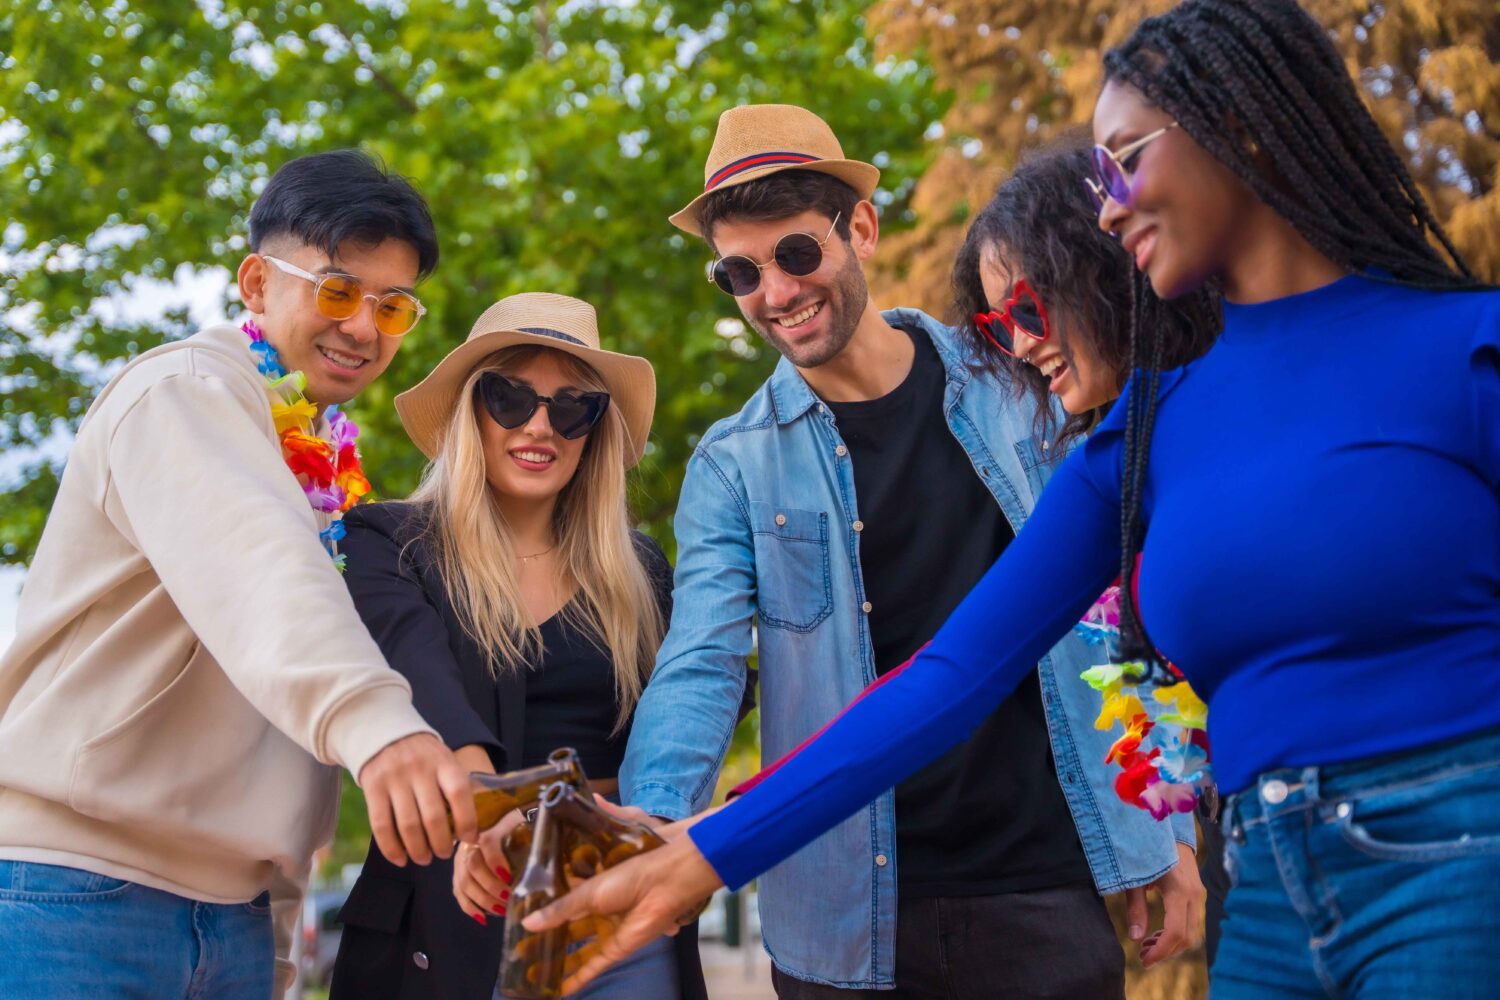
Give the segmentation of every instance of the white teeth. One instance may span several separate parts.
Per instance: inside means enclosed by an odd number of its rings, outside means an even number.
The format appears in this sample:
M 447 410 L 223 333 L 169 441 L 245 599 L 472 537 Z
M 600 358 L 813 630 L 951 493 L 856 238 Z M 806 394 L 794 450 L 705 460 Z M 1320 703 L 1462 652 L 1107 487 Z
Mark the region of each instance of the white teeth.
M 542 464 L 549 463 L 555 460 L 554 456 L 542 452 L 523 450 L 515 450 L 510 453 L 519 459 L 524 461 Z
M 335 351 L 319 346 L 319 351 L 327 358 L 343 368 L 357 369 L 365 363 L 365 359 Z
M 1042 364 L 1037 366 L 1042 375 L 1049 378 L 1055 374 L 1060 368 L 1064 366 L 1065 362 L 1061 357 L 1054 357 L 1054 358 Z
M 788 328 L 797 326 L 809 320 L 819 312 L 821 308 L 821 303 L 808 308 L 801 312 L 792 316 L 781 318 L 777 320 L 778 324 Z

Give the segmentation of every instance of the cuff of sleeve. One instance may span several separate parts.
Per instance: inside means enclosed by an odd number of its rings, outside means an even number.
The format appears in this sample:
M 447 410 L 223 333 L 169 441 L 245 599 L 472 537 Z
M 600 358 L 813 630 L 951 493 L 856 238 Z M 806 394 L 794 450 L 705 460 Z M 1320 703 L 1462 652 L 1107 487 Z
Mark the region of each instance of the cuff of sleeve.
M 1170 820 L 1173 834 L 1176 842 L 1185 845 L 1196 852 L 1197 846 L 1197 836 L 1193 813 L 1174 813 Z
M 352 696 L 336 708 L 326 724 L 323 743 L 329 757 L 347 769 L 357 780 L 365 764 L 386 746 L 408 736 L 420 733 L 438 734 L 421 717 L 411 703 L 408 690 L 404 684 L 391 684 L 368 688 Z
M 624 804 L 641 808 L 648 814 L 674 821 L 685 819 L 693 813 L 691 803 L 669 787 L 658 784 L 649 784 L 633 788 L 624 798 Z

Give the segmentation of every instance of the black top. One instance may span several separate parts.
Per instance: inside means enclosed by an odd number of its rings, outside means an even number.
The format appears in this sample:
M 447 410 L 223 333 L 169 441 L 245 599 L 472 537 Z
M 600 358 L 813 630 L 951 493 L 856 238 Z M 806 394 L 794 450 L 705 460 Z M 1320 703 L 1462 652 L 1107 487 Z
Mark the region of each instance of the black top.
M 540 626 L 544 651 L 542 662 L 527 670 L 525 680 L 525 709 L 527 725 L 519 766 L 526 767 L 545 763 L 549 753 L 560 746 L 577 749 L 586 774 L 600 778 L 617 776 L 624 757 L 630 726 L 611 736 L 617 721 L 614 666 L 592 634 L 580 629 L 572 602 Z M 654 541 L 640 534 L 637 539 L 642 560 L 654 582 L 665 622 L 671 615 L 671 572 L 664 555 Z
M 878 675 L 904 663 L 926 643 L 1014 538 L 1012 528 L 948 426 L 943 409 L 946 383 L 941 360 L 927 335 L 909 329 L 916 351 L 907 379 L 889 394 L 873 401 L 828 403 L 851 457 L 860 520 L 859 557 Z M 972 896 L 1091 882 L 1090 872 L 1053 764 L 1037 676 L 1034 671 L 967 740 L 895 788 L 899 889 L 905 896 Z
M 542 759 L 566 735 L 584 755 L 584 767 L 597 778 L 616 775 L 619 757 L 599 751 L 615 721 L 614 685 L 608 661 L 599 653 L 591 663 L 577 653 L 577 635 L 554 619 L 544 629 L 545 639 L 558 638 L 560 650 L 572 650 L 554 677 L 550 642 L 540 669 L 489 671 L 482 651 L 462 629 L 422 532 L 426 522 L 420 506 L 388 502 L 353 507 L 343 518 L 348 533 L 340 548 L 347 558 L 346 582 L 357 610 L 392 667 L 410 680 L 414 706 L 451 749 L 470 744 L 485 745 L 498 770 L 514 769 Z M 332 1000 L 490 1000 L 499 968 L 504 920 L 493 916 L 484 927 L 467 916 L 452 898 L 452 861 L 396 868 L 372 846 L 360 875 L 339 915 L 344 924 L 330 994 Z M 694 926 L 679 933 L 675 944 L 683 1000 L 706 1000 Z M 664 615 L 669 616 L 671 570 L 659 548 L 646 535 L 635 535 L 637 551 L 654 584 Z M 592 734 L 596 749 L 586 750 L 583 727 L 588 718 L 607 718 L 607 725 Z M 533 747 L 541 748 L 535 761 L 526 757 Z

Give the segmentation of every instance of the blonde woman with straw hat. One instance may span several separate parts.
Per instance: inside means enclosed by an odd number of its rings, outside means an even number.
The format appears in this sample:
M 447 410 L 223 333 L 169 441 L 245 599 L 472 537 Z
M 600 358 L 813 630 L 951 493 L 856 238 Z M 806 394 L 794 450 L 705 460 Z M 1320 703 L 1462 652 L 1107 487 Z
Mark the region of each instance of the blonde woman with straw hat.
M 390 663 L 410 680 L 416 707 L 470 770 L 512 769 L 541 763 L 556 746 L 575 746 L 598 791 L 613 792 L 633 711 L 656 654 L 670 607 L 671 570 L 657 544 L 630 528 L 624 474 L 642 457 L 654 410 L 656 378 L 647 359 L 601 350 L 594 308 L 561 294 L 526 293 L 500 300 L 480 315 L 469 336 L 419 384 L 396 398 L 397 411 L 411 440 L 431 460 L 418 489 L 408 500 L 360 506 L 344 517 L 347 580 L 355 605 Z M 510 875 L 497 843 L 518 817 L 490 829 L 479 844 L 427 869 L 396 868 L 372 850 L 342 912 L 344 929 L 333 975 L 332 998 L 491 998 L 496 979 Z M 705 996 L 694 934 L 648 951 L 588 994 L 624 1000 Z

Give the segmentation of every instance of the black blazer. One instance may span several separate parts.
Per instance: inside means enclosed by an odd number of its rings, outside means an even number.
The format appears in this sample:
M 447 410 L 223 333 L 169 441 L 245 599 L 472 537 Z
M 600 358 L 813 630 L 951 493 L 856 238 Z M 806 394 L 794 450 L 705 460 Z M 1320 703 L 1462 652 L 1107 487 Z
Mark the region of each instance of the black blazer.
M 430 549 L 419 537 L 425 522 L 419 508 L 409 503 L 386 502 L 353 507 L 343 518 L 348 533 L 340 547 L 348 562 L 346 580 L 358 611 L 390 664 L 410 680 L 415 707 L 451 749 L 472 743 L 486 747 L 498 771 L 517 768 L 524 736 L 525 674 L 516 670 L 492 676 L 480 649 L 463 630 L 435 568 Z M 344 925 L 333 973 L 330 1000 L 491 1000 L 501 957 L 504 920 L 493 919 L 484 927 L 465 914 L 451 896 L 452 862 L 436 859 L 429 865 L 398 868 L 385 860 L 372 843 L 364 867 L 339 915 Z M 694 925 L 675 936 L 683 1000 L 707 1000 Z M 637 548 L 665 603 L 664 617 L 670 617 L 671 570 L 659 548 L 644 535 L 636 535 Z

